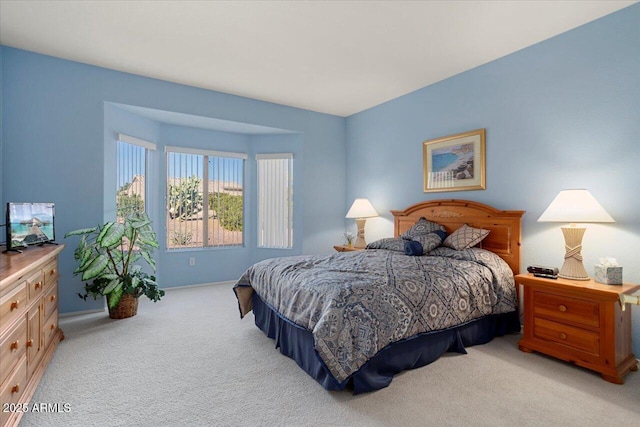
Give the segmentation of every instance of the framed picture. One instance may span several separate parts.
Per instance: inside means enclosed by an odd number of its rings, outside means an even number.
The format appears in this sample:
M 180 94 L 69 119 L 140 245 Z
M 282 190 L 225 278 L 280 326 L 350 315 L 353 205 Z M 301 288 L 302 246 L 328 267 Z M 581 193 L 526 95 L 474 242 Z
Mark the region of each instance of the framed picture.
M 485 128 L 426 141 L 423 144 L 423 172 L 424 192 L 460 191 L 465 190 L 485 190 Z

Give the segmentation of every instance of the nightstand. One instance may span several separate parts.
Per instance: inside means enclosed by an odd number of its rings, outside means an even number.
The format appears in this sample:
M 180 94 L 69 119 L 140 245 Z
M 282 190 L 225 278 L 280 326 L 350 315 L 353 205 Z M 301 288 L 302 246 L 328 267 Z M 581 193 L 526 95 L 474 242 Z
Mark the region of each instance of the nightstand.
M 361 248 L 351 247 L 343 245 L 335 245 L 334 248 L 336 251 L 341 252 L 358 251 L 365 250 L 365 248 Z
M 631 311 L 630 306 L 623 312 L 619 300 L 619 294 L 630 294 L 640 289 L 640 285 L 626 284 L 616 286 L 597 283 L 592 278 L 588 281 L 575 281 L 564 279 L 547 279 L 536 277 L 531 274 L 520 274 L 515 276 L 516 283 L 524 287 L 524 329 L 523 336 L 519 343 L 520 350 L 527 352 L 536 351 L 599 372 L 606 381 L 618 384 L 624 384 L 623 376 L 630 371 L 637 371 L 637 360 L 632 352 L 631 335 Z

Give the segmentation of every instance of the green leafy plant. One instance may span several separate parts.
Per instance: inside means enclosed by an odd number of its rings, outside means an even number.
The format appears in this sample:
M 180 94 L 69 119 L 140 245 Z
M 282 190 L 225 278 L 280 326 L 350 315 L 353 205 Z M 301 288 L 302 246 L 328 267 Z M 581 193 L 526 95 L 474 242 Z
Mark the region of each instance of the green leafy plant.
M 165 292 L 157 286 L 156 277 L 142 271 L 142 266 L 135 263 L 141 260 L 145 261 L 155 272 L 155 262 L 151 256 L 153 250 L 159 248 L 156 236 L 151 225 L 151 221 L 146 213 L 133 213 L 126 217 L 123 223 L 113 222 L 108 222 L 101 226 L 72 231 L 66 234 L 65 238 L 73 236 L 81 236 L 81 240 L 74 252 L 74 257 L 79 264 L 73 275 L 81 275 L 83 281 L 92 281 L 85 285 L 85 295 L 79 294 L 81 298 L 86 299 L 90 294 L 95 299 L 101 296 L 107 296 L 109 309 L 118 305 L 124 293 L 137 297 L 145 295 L 154 302 L 159 301 Z

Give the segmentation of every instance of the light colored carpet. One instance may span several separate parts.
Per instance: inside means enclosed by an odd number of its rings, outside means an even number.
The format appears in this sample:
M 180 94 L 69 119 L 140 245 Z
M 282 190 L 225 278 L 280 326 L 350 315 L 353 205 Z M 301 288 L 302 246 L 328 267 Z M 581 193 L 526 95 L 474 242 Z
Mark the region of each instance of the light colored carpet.
M 518 334 L 495 339 L 491 343 L 469 348 L 468 355 L 448 354 L 428 366 L 397 375 L 387 389 L 354 397 L 348 392 L 328 392 L 309 377 L 290 359 L 280 354 L 273 344 L 253 323 L 253 315 L 240 321 L 236 301 L 230 286 L 215 285 L 206 287 L 172 290 L 157 305 L 142 299 L 137 317 L 124 320 L 110 320 L 106 313 L 67 317 L 60 322 L 66 337 L 59 347 L 31 402 L 69 404 L 69 413 L 26 413 L 21 422 L 21 426 L 303 426 L 334 425 L 372 426 L 625 426 L 640 425 L 640 372 L 629 373 L 623 386 L 606 383 L 598 374 L 537 354 L 526 354 L 517 349 Z

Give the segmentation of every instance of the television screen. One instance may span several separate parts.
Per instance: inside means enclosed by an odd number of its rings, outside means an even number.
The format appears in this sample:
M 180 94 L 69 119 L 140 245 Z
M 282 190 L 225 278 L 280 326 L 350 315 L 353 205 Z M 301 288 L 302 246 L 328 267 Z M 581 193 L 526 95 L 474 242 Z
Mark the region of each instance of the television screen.
M 17 203 L 9 202 L 7 205 L 7 250 L 19 247 L 24 247 L 35 244 L 41 244 L 55 240 L 54 219 L 54 203 Z

